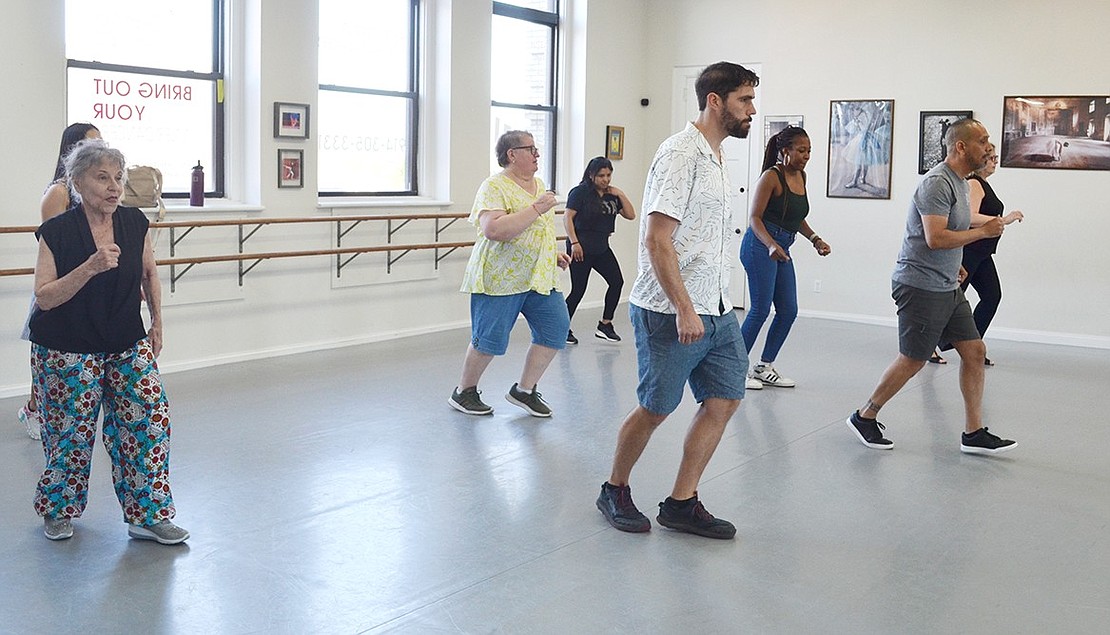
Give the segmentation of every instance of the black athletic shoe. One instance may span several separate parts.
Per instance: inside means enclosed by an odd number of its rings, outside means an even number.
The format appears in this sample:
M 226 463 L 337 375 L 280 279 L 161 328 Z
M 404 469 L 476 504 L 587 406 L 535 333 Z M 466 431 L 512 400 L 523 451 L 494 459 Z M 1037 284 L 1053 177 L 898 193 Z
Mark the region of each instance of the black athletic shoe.
M 579 344 L 579 340 L 575 337 L 572 330 L 568 330 L 568 333 L 566 339 L 566 344 L 571 345 L 575 345 Z
M 657 521 L 663 526 L 674 530 L 681 531 L 715 539 L 733 539 L 737 531 L 733 524 L 725 520 L 716 518 L 707 511 L 696 496 L 682 502 L 669 497 L 658 505 L 660 509 Z
M 637 509 L 632 499 L 629 486 L 616 487 L 606 482 L 601 485 L 601 492 L 596 501 L 596 505 L 610 525 L 619 530 L 627 532 L 638 533 L 648 532 L 651 527 L 650 520 Z
M 886 427 L 875 419 L 866 419 L 861 417 L 857 410 L 846 421 L 847 425 L 852 429 L 861 443 L 870 448 L 877 449 L 889 450 L 893 448 L 893 443 L 891 440 L 884 438 L 882 431 Z
M 616 333 L 612 323 L 605 324 L 599 321 L 595 333 L 595 337 L 612 342 L 620 342 L 621 340 L 620 336 Z
M 480 398 L 480 391 L 475 387 L 468 388 L 460 392 L 456 387 L 448 401 L 449 405 L 459 411 L 471 415 L 488 415 L 493 413 L 493 408 L 483 402 Z
M 960 450 L 965 453 L 974 454 L 993 455 L 1005 452 L 1018 446 L 1015 441 L 1003 439 L 989 432 L 985 426 L 970 434 L 962 433 Z

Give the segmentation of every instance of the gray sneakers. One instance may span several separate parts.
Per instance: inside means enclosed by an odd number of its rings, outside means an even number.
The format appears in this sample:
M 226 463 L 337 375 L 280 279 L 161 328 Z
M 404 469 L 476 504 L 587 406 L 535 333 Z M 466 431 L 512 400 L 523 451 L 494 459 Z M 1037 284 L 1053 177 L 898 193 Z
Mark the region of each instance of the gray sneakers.
M 493 408 L 483 402 L 480 398 L 480 391 L 475 387 L 471 387 L 460 391 L 456 388 L 453 393 L 448 402 L 450 406 L 457 410 L 466 414 L 475 415 L 488 415 L 493 413 Z
M 550 406 L 542 399 L 542 395 L 536 390 L 530 391 L 526 391 L 519 388 L 515 382 L 506 396 L 507 401 L 522 408 L 534 417 L 549 417 L 553 414 Z
M 132 538 L 144 540 L 152 540 L 164 545 L 173 545 L 181 543 L 188 539 L 190 535 L 188 531 L 180 527 L 169 521 L 163 521 L 154 525 L 147 526 L 129 525 L 128 533 Z
M 73 527 L 70 519 L 66 518 L 54 519 L 44 517 L 44 534 L 47 539 L 54 541 L 58 541 L 67 539 L 73 537 Z

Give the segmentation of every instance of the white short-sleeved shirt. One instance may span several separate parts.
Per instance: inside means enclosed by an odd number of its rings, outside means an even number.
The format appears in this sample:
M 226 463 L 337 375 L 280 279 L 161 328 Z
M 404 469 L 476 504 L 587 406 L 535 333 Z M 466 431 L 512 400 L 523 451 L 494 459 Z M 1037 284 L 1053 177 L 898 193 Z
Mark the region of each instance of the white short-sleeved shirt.
M 730 183 L 723 159 L 719 160 L 703 135 L 691 122 L 684 130 L 666 139 L 659 147 L 649 170 L 643 198 L 638 259 L 638 274 L 631 291 L 629 302 L 650 311 L 673 314 L 678 312 L 665 293 L 652 267 L 645 241 L 648 215 L 659 212 L 680 222 L 673 235 L 680 275 L 698 315 L 718 316 L 733 309 L 728 293 L 731 270 L 735 254 L 731 254 L 731 203 Z

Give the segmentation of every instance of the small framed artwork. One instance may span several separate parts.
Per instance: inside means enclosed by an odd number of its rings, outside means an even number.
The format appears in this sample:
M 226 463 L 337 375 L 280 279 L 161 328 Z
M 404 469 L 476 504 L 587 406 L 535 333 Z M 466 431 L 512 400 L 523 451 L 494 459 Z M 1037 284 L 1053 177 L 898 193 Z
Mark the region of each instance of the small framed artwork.
M 804 127 L 804 115 L 766 115 L 763 117 L 764 129 L 764 143 L 766 143 L 771 137 L 787 127 L 793 126 L 801 128 Z
M 300 149 L 278 149 L 278 188 L 303 188 L 304 151 Z
M 894 100 L 842 100 L 830 102 L 829 142 L 827 182 L 827 197 L 834 198 L 890 199 L 893 118 Z
M 1110 170 L 1110 95 L 1092 96 L 1004 96 L 1002 133 L 999 154 L 1001 167 L 1088 170 Z
M 624 135 L 624 126 L 606 126 L 606 158 L 613 160 L 621 160 L 623 157 Z
M 298 138 L 305 139 L 309 138 L 309 105 L 275 102 L 274 107 L 274 138 Z
M 948 149 L 944 139 L 949 127 L 957 121 L 973 117 L 972 110 L 955 110 L 953 111 L 921 111 L 920 116 L 919 166 L 919 174 L 924 174 L 946 159 Z

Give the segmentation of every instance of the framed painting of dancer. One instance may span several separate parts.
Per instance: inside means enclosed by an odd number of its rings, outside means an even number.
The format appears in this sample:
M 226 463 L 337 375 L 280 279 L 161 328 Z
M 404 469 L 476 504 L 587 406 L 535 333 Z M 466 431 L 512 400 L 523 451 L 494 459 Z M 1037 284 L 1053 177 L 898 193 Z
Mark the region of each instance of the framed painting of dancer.
M 1004 98 L 1002 141 L 1000 145 L 1000 167 L 1093 170 L 1110 170 L 1110 95 L 1095 96 L 1008 96 Z
M 957 111 L 922 111 L 920 115 L 919 174 L 924 174 L 944 160 L 947 155 L 947 148 L 944 137 L 949 127 L 957 121 L 973 117 L 973 112 L 969 110 L 961 110 Z
M 833 198 L 889 199 L 891 195 L 891 162 L 894 100 L 841 100 L 830 102 L 829 145 L 827 184 L 827 196 Z

